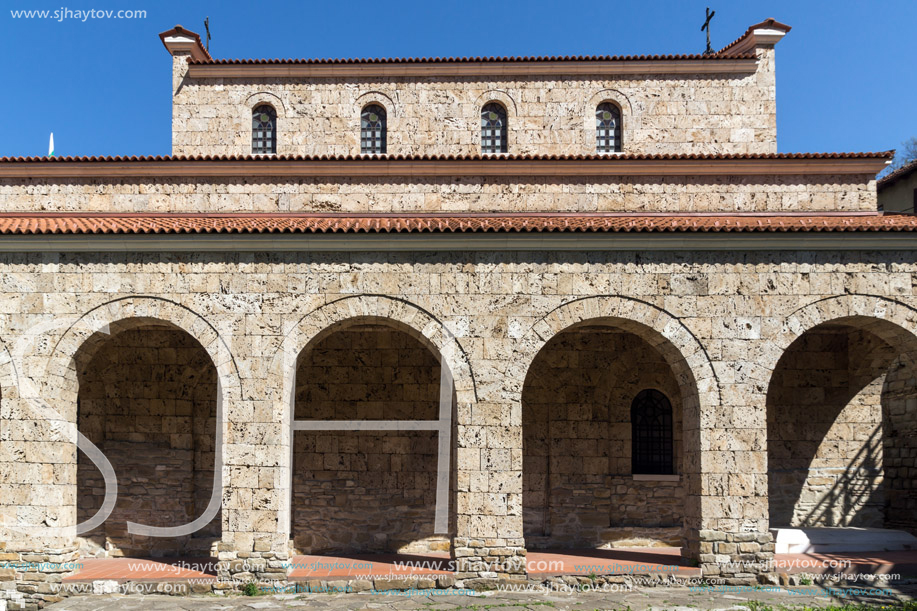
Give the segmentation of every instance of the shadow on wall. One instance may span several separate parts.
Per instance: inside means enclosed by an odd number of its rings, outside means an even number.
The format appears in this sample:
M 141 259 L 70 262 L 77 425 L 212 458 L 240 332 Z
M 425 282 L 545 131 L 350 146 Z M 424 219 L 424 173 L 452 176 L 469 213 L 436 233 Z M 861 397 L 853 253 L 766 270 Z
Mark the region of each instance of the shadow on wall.
M 903 527 L 914 530 L 916 504 L 908 510 L 907 490 L 912 490 L 914 474 L 901 467 L 915 456 L 913 431 L 917 415 L 913 366 L 905 366 L 900 347 L 892 345 L 872 333 L 849 325 L 826 324 L 806 332 L 787 349 L 777 366 L 767 395 L 769 502 L 771 526 L 819 527 L 836 526 L 867 527 Z

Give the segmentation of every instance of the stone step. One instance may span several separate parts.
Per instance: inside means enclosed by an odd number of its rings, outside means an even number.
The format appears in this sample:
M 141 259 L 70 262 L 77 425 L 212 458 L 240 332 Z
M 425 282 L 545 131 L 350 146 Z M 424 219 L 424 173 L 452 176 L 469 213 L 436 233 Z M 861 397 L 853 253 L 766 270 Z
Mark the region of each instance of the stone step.
M 841 527 L 795 528 L 771 528 L 775 543 L 775 553 L 821 553 L 917 550 L 917 537 L 904 531 L 888 529 Z

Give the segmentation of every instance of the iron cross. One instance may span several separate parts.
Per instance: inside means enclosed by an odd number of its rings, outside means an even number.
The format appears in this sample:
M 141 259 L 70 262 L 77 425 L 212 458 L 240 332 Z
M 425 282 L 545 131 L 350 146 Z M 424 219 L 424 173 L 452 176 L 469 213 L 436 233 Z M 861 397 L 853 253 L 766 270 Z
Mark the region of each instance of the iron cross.
M 706 19 L 701 29 L 702 31 L 706 31 L 706 49 L 703 55 L 708 55 L 713 53 L 713 50 L 711 46 L 710 35 L 710 23 L 715 14 L 715 11 L 711 12 L 708 6 L 706 9 Z

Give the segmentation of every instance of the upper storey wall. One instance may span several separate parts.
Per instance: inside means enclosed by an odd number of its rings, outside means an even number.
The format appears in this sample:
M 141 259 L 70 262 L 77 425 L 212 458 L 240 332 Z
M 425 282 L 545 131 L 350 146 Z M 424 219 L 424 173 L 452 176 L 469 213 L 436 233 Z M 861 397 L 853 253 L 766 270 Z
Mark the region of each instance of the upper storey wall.
M 360 111 L 369 104 L 381 104 L 387 112 L 387 154 L 392 155 L 473 155 L 481 153 L 481 107 L 490 102 L 499 102 L 507 111 L 508 154 L 579 155 L 596 153 L 596 106 L 609 101 L 620 107 L 622 152 L 641 154 L 764 154 L 777 152 L 774 44 L 786 31 L 753 28 L 723 56 L 715 58 L 685 57 L 568 60 L 398 61 L 384 60 L 380 63 L 213 61 L 190 32 L 179 29 L 162 35 L 173 57 L 173 155 L 243 155 L 252 153 L 252 110 L 261 104 L 270 104 L 277 112 L 277 155 L 360 155 Z M 168 33 L 185 44 L 169 44 Z
M 776 153 L 776 106 L 773 86 L 759 86 L 759 73 L 749 75 L 633 76 L 614 78 L 519 78 L 496 81 L 403 79 L 311 79 L 305 83 L 276 78 L 256 83 L 231 79 L 185 79 L 173 102 L 173 155 L 239 155 L 252 153 L 252 111 L 258 104 L 269 103 L 278 111 L 277 154 L 306 155 L 360 155 L 360 113 L 368 103 L 381 104 L 387 110 L 388 153 L 410 155 L 464 155 L 480 153 L 480 114 L 482 105 L 495 100 L 503 104 L 508 114 L 508 153 L 519 154 L 579 155 L 596 153 L 595 116 L 597 103 L 614 101 L 622 111 L 622 152 L 654 154 L 671 153 Z

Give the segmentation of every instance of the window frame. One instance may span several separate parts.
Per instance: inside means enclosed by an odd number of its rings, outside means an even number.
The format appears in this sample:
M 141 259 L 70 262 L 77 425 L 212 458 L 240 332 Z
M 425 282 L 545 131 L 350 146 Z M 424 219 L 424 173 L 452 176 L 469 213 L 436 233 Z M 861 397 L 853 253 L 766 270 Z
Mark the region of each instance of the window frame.
M 361 109 L 360 116 L 360 154 L 365 155 L 381 155 L 387 153 L 387 111 L 385 107 L 377 102 L 370 102 Z M 366 138 L 367 131 L 375 128 L 364 126 L 364 116 L 368 113 L 372 113 L 375 108 L 375 114 L 379 115 L 379 120 L 378 135 L 375 137 Z M 368 150 L 365 149 L 367 142 L 372 143 L 372 148 L 375 149 L 378 145 L 378 150 Z
M 277 127 L 278 115 L 276 109 L 270 104 L 264 103 L 260 103 L 253 107 L 252 114 L 251 154 L 256 155 L 275 155 L 277 151 L 277 135 L 278 131 Z M 259 125 L 255 126 L 256 116 L 259 114 L 269 114 L 270 118 L 270 125 L 269 130 L 266 130 L 262 127 L 264 121 L 258 119 Z M 270 150 L 261 150 L 268 140 L 270 144 Z M 269 131 L 269 138 L 255 135 Z
M 631 475 L 676 475 L 675 463 L 674 420 L 672 401 L 665 394 L 655 388 L 647 388 L 636 394 L 632 402 L 630 411 L 631 427 Z M 650 418 L 657 422 L 649 422 Z
M 594 138 L 595 154 L 614 154 L 623 152 L 623 114 L 619 105 L 613 102 L 605 100 L 596 105 L 595 113 Z M 599 112 L 603 113 L 611 111 L 615 116 L 614 128 L 603 126 L 599 123 L 606 120 L 599 118 Z M 614 144 L 608 149 L 610 141 Z
M 482 155 L 496 155 L 508 153 L 508 112 L 506 107 L 502 103 L 495 101 L 491 101 L 481 107 L 480 116 L 481 120 L 480 131 L 480 150 Z M 502 123 L 498 126 L 492 126 L 485 123 L 484 113 L 494 113 L 497 112 L 502 118 Z M 500 130 L 496 135 L 489 132 Z M 495 119 L 488 119 L 485 121 L 495 121 Z

